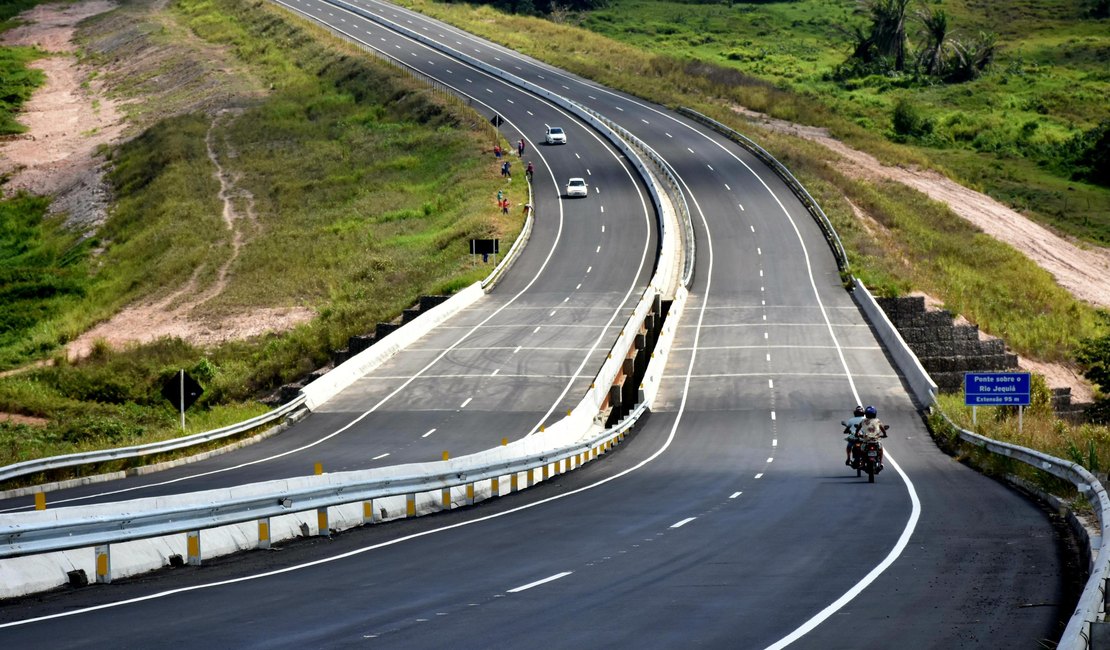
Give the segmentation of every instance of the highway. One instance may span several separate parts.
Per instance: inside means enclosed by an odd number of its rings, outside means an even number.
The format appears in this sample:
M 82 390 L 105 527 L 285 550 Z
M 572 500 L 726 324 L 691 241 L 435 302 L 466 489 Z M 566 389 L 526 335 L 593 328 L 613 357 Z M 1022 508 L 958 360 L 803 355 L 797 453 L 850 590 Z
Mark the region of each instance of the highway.
M 605 114 L 650 144 L 670 163 L 687 189 L 698 237 L 698 269 L 660 397 L 633 437 L 609 457 L 529 491 L 457 512 L 346 533 L 326 543 L 292 544 L 285 550 L 159 577 L 0 609 L 0 639 L 14 647 L 50 641 L 51 647 L 144 646 L 157 637 L 188 646 L 283 646 L 484 647 L 533 643 L 544 647 L 905 648 L 1034 648 L 1059 634 L 1058 621 L 1070 614 L 1067 556 L 1049 515 L 1026 497 L 957 463 L 936 449 L 895 371 L 841 281 L 820 230 L 782 182 L 740 147 L 659 107 L 616 93 L 387 4 L 360 1 L 363 6 Z M 838 425 L 856 403 L 874 404 L 891 428 L 886 469 L 872 485 L 845 468 Z M 321 0 L 301 0 L 292 6 L 404 56 L 432 76 L 453 75 L 431 50 Z M 447 381 L 409 405 L 427 407 L 432 399 L 451 412 L 469 394 Z M 527 284 L 538 261 L 530 245 L 529 262 L 512 271 L 512 283 Z M 596 230 L 567 245 L 579 259 L 595 248 Z M 584 351 L 589 340 L 564 343 L 572 331 L 564 327 L 545 342 Z M 419 408 L 381 422 L 416 420 L 412 432 L 429 425 Z M 627 299 L 612 291 L 608 314 L 627 307 L 638 285 L 631 281 Z M 559 278 L 544 305 L 561 300 L 575 279 Z M 472 424 L 478 448 L 502 436 Z M 516 97 L 513 103 L 490 104 L 490 109 L 517 120 Z M 541 421 L 534 409 L 518 421 L 527 429 Z M 426 343 L 425 354 L 435 356 L 445 343 Z M 345 414 L 367 406 L 353 396 Z M 414 363 L 390 376 L 410 377 Z M 537 321 L 511 333 L 510 344 Z M 635 267 L 636 255 L 624 253 L 621 260 Z M 491 413 L 508 402 L 491 400 Z

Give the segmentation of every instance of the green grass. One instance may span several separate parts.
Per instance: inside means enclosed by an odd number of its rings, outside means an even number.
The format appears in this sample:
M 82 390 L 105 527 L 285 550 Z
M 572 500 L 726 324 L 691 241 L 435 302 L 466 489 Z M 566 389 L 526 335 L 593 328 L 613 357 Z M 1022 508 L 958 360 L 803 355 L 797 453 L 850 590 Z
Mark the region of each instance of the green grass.
M 392 320 L 421 295 L 449 293 L 484 277 L 491 267 L 473 264 L 468 252 L 468 239 L 495 236 L 511 242 L 521 227 L 518 210 L 507 217 L 497 213 L 494 197 L 499 188 L 507 188 L 515 206 L 524 203 L 524 185 L 504 186 L 488 146 L 494 135 L 484 121 L 456 100 L 439 96 L 363 53 L 269 6 L 224 0 L 181 0 L 161 14 L 136 1 L 89 21 L 80 32 L 83 49 L 92 60 L 110 61 L 120 53 L 157 52 L 146 61 L 169 80 L 142 68 L 117 74 L 109 65 L 99 75 L 109 92 L 132 103 L 130 116 L 147 127 L 137 137 L 109 151 L 111 182 L 118 200 L 96 239 L 77 246 L 42 218 L 46 200 L 29 198 L 15 217 L 0 211 L 6 227 L 0 245 L 28 244 L 37 255 L 12 259 L 40 276 L 70 278 L 79 289 L 56 304 L 38 298 L 38 320 L 0 345 L 0 361 L 8 368 L 53 355 L 54 364 L 0 379 L 0 410 L 48 419 L 46 427 L 0 424 L 0 465 L 31 457 L 177 436 L 175 413 L 159 394 L 162 381 L 182 367 L 199 376 L 207 392 L 189 414 L 191 432 L 221 426 L 224 419 L 256 414 L 260 408 L 254 399 L 323 365 L 350 335 L 372 332 L 377 322 Z M 225 290 L 191 314 L 214 320 L 271 308 L 304 308 L 318 316 L 290 331 L 203 349 L 172 338 L 113 351 L 99 344 L 90 358 L 72 364 L 56 353 L 58 346 L 127 305 L 168 295 L 196 276 L 200 291 L 211 284 L 232 250 L 205 138 L 211 133 L 214 150 L 241 194 L 253 194 L 253 220 L 246 225 L 242 250 L 229 271 Z M 196 65 L 210 66 L 201 76 L 227 74 L 232 84 L 195 84 Z M 172 93 L 177 78 L 193 84 L 194 97 L 186 99 Z M 231 110 L 214 123 L 212 115 L 222 107 Z M 249 204 L 242 196 L 235 204 L 244 212 Z
M 39 70 L 27 67 L 27 63 L 41 57 L 42 53 L 35 48 L 23 47 L 2 47 L 0 51 L 0 135 L 6 135 L 22 133 L 27 129 L 17 121 L 18 112 L 34 90 L 45 81 L 43 73 Z

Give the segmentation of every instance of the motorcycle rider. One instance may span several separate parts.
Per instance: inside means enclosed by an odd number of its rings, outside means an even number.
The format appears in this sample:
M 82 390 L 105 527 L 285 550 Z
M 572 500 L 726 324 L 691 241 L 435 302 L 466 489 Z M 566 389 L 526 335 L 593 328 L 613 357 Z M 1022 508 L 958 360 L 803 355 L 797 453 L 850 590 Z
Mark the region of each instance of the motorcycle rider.
M 844 428 L 845 439 L 847 443 L 846 448 L 846 456 L 845 465 L 851 466 L 852 449 L 856 441 L 855 430 L 858 426 L 865 418 L 865 408 L 861 405 L 857 405 L 853 411 L 853 417 L 847 420 L 841 421 Z
M 865 418 L 857 425 L 855 430 L 856 436 L 861 442 L 866 442 L 870 441 L 877 442 L 882 438 L 888 437 L 886 432 L 889 427 L 881 422 L 877 416 L 877 409 L 873 406 L 867 406 L 865 409 Z M 883 467 L 884 451 L 880 443 L 878 450 L 878 459 L 879 469 Z

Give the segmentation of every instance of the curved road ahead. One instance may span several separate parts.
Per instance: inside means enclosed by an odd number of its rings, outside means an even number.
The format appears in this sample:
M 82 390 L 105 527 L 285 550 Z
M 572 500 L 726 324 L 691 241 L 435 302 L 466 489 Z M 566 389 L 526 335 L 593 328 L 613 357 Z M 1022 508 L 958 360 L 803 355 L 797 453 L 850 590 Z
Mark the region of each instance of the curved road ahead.
M 698 236 L 698 273 L 658 402 L 632 438 L 610 457 L 530 491 L 453 513 L 347 533 L 321 551 L 316 544 L 289 545 L 285 557 L 252 553 L 241 562 L 176 573 L 163 580 L 122 585 L 7 611 L 9 620 L 58 613 L 59 617 L 0 628 L 0 639 L 17 643 L 63 639 L 57 645 L 141 645 L 156 636 L 198 646 L 292 646 L 483 647 L 530 643 L 548 647 L 610 647 L 1033 648 L 1059 635 L 1058 621 L 1070 613 L 1065 553 L 1047 514 L 1023 496 L 954 462 L 935 448 L 882 348 L 839 281 L 834 261 L 816 225 L 778 179 L 737 146 L 662 109 L 587 82 L 391 5 L 363 1 L 359 5 L 592 107 L 620 123 L 662 153 L 688 188 Z M 856 402 L 874 403 L 892 428 L 887 469 L 873 486 L 846 471 L 838 423 Z M 430 50 L 319 0 L 300 0 L 299 10 L 400 51 L 413 63 L 438 60 Z M 106 603 L 105 610 L 80 611 L 88 603 Z M 493 110 L 510 114 L 511 106 L 491 103 Z M 444 76 L 439 62 L 424 71 Z

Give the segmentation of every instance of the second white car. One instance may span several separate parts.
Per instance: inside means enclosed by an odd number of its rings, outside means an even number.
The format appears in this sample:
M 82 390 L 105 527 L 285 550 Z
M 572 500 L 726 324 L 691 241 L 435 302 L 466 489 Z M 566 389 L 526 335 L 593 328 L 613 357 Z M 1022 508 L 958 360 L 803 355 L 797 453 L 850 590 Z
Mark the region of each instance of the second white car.
M 588 186 L 583 178 L 570 178 L 566 186 L 566 197 L 584 197 L 588 196 Z

